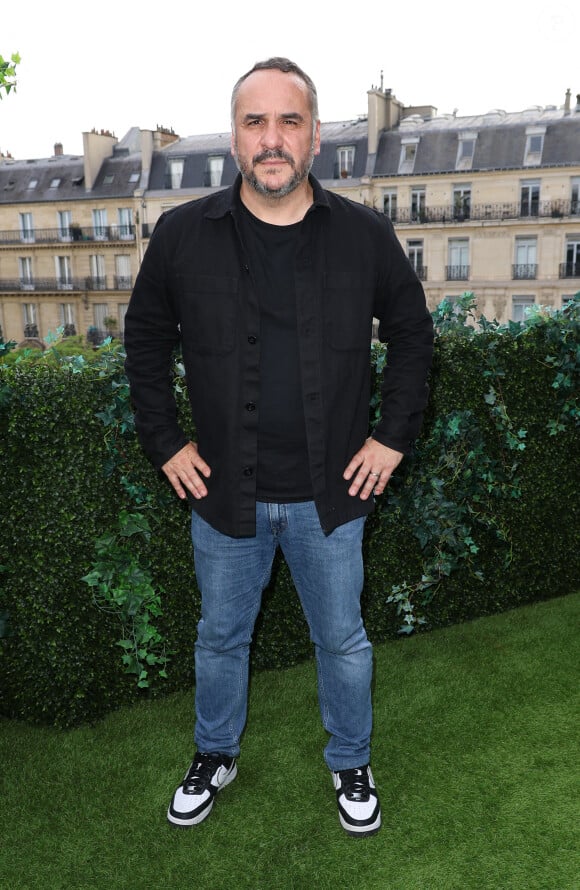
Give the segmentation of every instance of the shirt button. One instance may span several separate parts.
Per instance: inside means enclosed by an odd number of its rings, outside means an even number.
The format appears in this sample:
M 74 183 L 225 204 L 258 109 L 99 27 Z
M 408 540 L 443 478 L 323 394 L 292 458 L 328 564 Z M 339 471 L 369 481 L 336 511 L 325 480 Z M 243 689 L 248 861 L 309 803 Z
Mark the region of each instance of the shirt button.
M 250 402 L 246 403 L 245 407 L 247 411 L 252 412 L 256 410 L 256 404 L 253 402 Z
M 245 467 L 243 470 L 243 474 L 248 477 L 253 475 L 253 468 L 251 467 Z
M 257 337 L 253 335 L 249 335 L 247 339 L 249 344 L 254 345 L 257 341 Z

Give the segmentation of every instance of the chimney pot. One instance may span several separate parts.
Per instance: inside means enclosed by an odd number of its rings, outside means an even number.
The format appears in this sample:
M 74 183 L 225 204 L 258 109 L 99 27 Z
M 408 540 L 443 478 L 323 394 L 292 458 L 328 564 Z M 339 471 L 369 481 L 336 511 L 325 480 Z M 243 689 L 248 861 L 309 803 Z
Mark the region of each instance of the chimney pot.
M 63 147 L 62 143 L 58 142 L 54 144 L 54 156 L 62 156 L 63 154 Z

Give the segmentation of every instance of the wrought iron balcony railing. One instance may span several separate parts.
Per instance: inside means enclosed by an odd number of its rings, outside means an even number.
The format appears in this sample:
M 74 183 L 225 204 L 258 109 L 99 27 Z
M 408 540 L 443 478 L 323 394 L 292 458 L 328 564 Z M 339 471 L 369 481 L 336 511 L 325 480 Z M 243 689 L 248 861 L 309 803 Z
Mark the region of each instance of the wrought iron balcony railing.
M 580 261 L 575 262 L 568 262 L 560 264 L 559 271 L 559 278 L 580 278 Z
M 60 291 L 74 291 L 127 290 L 132 288 L 132 279 L 120 276 L 115 276 L 113 285 L 109 284 L 106 277 L 36 278 L 16 279 L 0 278 L 0 292 L 27 292 L 32 291 L 38 293 Z
M 525 264 L 514 264 L 512 267 L 512 279 L 516 279 L 520 280 L 527 279 L 536 279 L 538 266 L 534 263 L 529 263 Z
M 472 220 L 479 221 L 489 220 L 493 221 L 515 219 L 538 218 L 559 218 L 573 216 L 580 216 L 580 202 L 576 201 L 556 200 L 557 201 L 495 203 L 466 206 L 459 208 L 453 205 L 435 206 L 418 209 L 414 208 L 405 208 L 389 209 L 386 214 L 394 224 L 432 223 L 455 224 Z
M 65 229 L 61 228 L 44 228 L 23 230 L 6 230 L 0 231 L 0 244 L 68 244 L 92 242 L 115 241 L 135 241 L 135 227 L 131 225 L 118 225 L 91 227 L 73 225 Z
M 470 265 L 452 265 L 446 266 L 446 280 L 450 281 L 469 280 Z

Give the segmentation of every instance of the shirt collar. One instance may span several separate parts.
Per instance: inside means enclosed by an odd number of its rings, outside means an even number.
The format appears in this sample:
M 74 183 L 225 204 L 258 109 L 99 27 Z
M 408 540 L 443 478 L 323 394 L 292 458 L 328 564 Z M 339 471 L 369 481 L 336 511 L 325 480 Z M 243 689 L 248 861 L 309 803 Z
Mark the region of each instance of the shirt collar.
M 228 188 L 223 190 L 216 195 L 216 201 L 206 211 L 206 217 L 216 219 L 221 218 L 230 213 L 235 215 L 239 212 L 240 206 L 240 191 L 242 180 L 241 174 L 239 172 L 233 184 Z M 316 178 L 311 174 L 309 174 L 309 181 L 313 190 L 313 207 L 317 206 L 330 207 L 329 201 L 325 191 Z

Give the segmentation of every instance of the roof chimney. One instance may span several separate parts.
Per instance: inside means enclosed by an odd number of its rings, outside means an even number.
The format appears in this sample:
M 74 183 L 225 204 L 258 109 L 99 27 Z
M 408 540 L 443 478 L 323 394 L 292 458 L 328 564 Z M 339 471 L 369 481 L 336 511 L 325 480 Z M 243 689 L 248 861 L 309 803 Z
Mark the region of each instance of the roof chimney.
M 63 154 L 63 144 L 59 142 L 58 142 L 54 144 L 54 156 L 62 156 Z
M 564 110 L 565 114 L 569 114 L 570 113 L 571 101 L 571 91 L 569 87 L 566 91 L 565 97 Z

